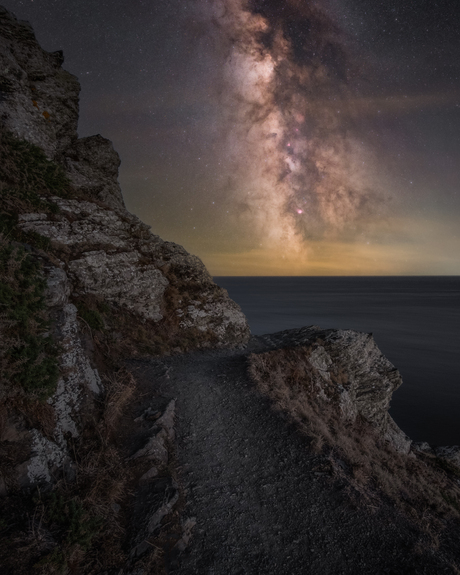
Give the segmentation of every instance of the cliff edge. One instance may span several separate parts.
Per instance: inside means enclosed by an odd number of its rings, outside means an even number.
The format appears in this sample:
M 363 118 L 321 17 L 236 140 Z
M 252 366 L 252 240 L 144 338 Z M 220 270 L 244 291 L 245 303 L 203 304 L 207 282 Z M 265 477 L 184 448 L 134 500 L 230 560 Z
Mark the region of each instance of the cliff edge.
M 387 413 L 392 393 L 402 383 L 398 371 L 379 351 L 371 335 L 345 330 L 322 330 L 314 326 L 251 338 L 247 321 L 238 305 L 213 281 L 202 262 L 180 246 L 153 235 L 147 225 L 126 210 L 118 180 L 119 158 L 110 141 L 99 135 L 77 138 L 79 81 L 63 69 L 63 52 L 46 53 L 38 44 L 31 27 L 0 7 L 0 561 L 4 573 L 122 573 L 130 575 L 165 572 L 165 568 L 185 573 L 279 572 L 288 564 L 290 573 L 302 573 L 310 561 L 311 573 L 352 572 L 387 561 L 395 544 L 403 561 L 407 542 L 416 547 L 418 536 L 400 522 L 395 536 L 391 521 L 400 521 L 386 502 L 422 523 L 426 517 L 459 526 L 458 447 L 433 450 L 427 445 L 414 446 Z M 372 536 L 373 557 L 360 557 L 361 539 L 332 526 L 349 513 L 349 497 L 334 510 L 333 480 L 365 502 L 353 519 L 355 529 L 378 535 L 381 525 L 367 514 L 367 503 L 386 507 L 382 517 L 389 523 L 382 552 Z M 345 567 L 342 559 L 332 561 L 320 545 L 334 531 L 335 551 L 353 542 L 353 555 Z M 200 530 L 189 560 L 183 555 L 196 522 Z M 296 534 L 300 525 L 307 529 L 317 521 L 321 527 L 315 535 Z M 284 543 L 278 523 L 300 543 Z M 390 573 L 407 573 L 408 557 L 400 571 L 393 561 Z M 307 515 L 297 503 L 299 496 L 309 508 Z M 184 517 L 187 504 L 197 517 Z M 327 474 L 332 482 L 312 483 Z M 445 565 L 436 555 L 433 565 Z

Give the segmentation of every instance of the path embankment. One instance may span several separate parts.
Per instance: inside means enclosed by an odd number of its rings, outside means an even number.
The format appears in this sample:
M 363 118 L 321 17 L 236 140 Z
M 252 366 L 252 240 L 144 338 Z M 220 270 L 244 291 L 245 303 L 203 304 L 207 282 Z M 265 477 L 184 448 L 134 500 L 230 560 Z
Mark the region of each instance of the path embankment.
M 167 558 L 169 572 L 179 574 L 322 574 L 411 574 L 457 573 L 454 546 L 448 544 L 449 533 L 443 535 L 444 548 L 435 550 L 429 546 L 429 536 L 415 527 L 390 505 L 383 504 L 375 509 L 350 497 L 346 482 L 331 477 L 328 456 L 312 452 L 307 437 L 299 433 L 283 414 L 272 409 L 269 400 L 259 393 L 247 373 L 248 353 L 265 351 L 279 344 L 268 337 L 253 338 L 248 349 L 236 351 L 211 351 L 131 363 L 131 368 L 143 382 L 155 381 L 155 388 L 163 397 L 176 399 L 176 461 L 179 481 L 185 495 L 186 505 L 182 515 L 196 521 L 190 546 L 183 553 Z

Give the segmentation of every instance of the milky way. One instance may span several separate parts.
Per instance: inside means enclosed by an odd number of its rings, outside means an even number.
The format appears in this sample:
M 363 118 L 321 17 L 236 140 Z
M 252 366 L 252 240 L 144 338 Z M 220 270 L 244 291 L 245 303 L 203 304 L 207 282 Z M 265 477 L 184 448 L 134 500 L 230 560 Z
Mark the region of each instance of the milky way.
M 228 158 L 227 167 L 231 182 L 228 192 L 235 195 L 238 216 L 265 247 L 281 249 L 285 258 L 308 257 L 309 240 L 325 237 L 334 238 L 358 232 L 384 208 L 384 195 L 376 190 L 372 181 L 373 155 L 354 134 L 352 122 L 353 90 L 350 80 L 354 70 L 339 30 L 327 17 L 310 3 L 294 0 L 284 3 L 272 1 L 215 0 L 210 13 L 215 30 L 215 40 L 220 46 L 224 61 L 222 82 L 220 86 L 219 101 L 222 107 L 221 146 L 222 156 Z
M 152 226 L 153 232 L 201 257 L 213 275 L 337 275 L 460 274 L 460 13 L 457 0 L 384 0 L 106 0 L 39 0 L 0 0 L 21 19 L 30 20 L 44 49 L 65 51 L 64 67 L 78 77 L 82 85 L 79 136 L 99 133 L 112 140 L 121 157 L 120 181 L 128 209 Z

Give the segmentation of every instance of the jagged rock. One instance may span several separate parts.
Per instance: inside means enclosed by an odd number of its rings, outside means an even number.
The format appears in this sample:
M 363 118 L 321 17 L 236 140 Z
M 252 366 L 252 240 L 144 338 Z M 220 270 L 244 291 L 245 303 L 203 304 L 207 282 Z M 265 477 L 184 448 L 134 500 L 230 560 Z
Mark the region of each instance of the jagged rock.
M 41 147 L 50 158 L 56 158 L 77 139 L 79 81 L 76 77 L 61 68 L 63 61 L 62 52 L 49 53 L 43 50 L 36 40 L 33 30 L 27 22 L 19 21 L 4 8 L 0 6 L 0 116 L 2 125 L 17 135 Z
M 192 536 L 192 531 L 196 524 L 196 518 L 184 518 L 181 524 L 182 530 L 182 537 L 176 543 L 173 548 L 173 552 L 182 553 L 187 547 L 189 543 Z
M 170 280 L 185 290 L 194 285 L 199 297 L 186 300 L 177 299 L 176 314 L 184 331 L 195 329 L 214 337 L 214 345 L 236 345 L 246 342 L 249 336 L 247 321 L 239 306 L 229 298 L 226 290 L 216 286 L 200 259 L 189 254 L 180 246 L 160 239 L 149 232 L 149 227 L 136 217 L 121 209 L 111 209 L 88 201 L 66 200 L 54 197 L 53 201 L 59 206 L 60 216 L 52 216 L 42 213 L 28 213 L 19 216 L 19 225 L 23 231 L 33 231 L 69 248 L 79 256 L 68 263 L 68 273 L 74 284 L 74 291 L 79 294 L 92 293 L 100 296 L 115 304 L 124 306 L 144 318 L 158 321 L 163 318 L 162 308 L 165 289 L 171 283 L 164 274 L 169 274 Z
M 426 442 L 413 442 L 412 444 L 412 448 L 413 450 L 432 455 L 436 455 L 432 447 Z
M 155 425 L 160 426 L 165 430 L 168 439 L 173 440 L 175 436 L 174 426 L 175 410 L 176 403 L 175 400 L 171 400 L 162 416 L 158 418 Z
M 15 134 L 41 147 L 49 157 L 61 163 L 78 195 L 92 201 L 52 199 L 60 208 L 60 214 L 29 213 L 20 215 L 20 226 L 23 230 L 36 232 L 70 249 L 72 256 L 66 269 L 75 294 L 97 294 L 140 315 L 144 319 L 159 321 L 164 317 L 164 310 L 171 317 L 176 313 L 183 334 L 190 333 L 189 342 L 204 346 L 234 346 L 246 343 L 250 335 L 246 320 L 239 307 L 228 296 L 226 291 L 216 286 L 200 259 L 189 254 L 180 246 L 164 241 L 150 233 L 148 226 L 126 211 L 117 178 L 120 160 L 110 141 L 99 135 L 78 139 L 77 135 L 79 83 L 76 78 L 61 68 L 63 57 L 61 52 L 49 53 L 40 48 L 29 25 L 20 21 L 0 7 L 0 123 Z M 190 294 L 182 301 L 176 295 L 165 301 L 164 295 L 168 284 L 179 293 Z
M 74 260 L 69 264 L 69 273 L 76 279 L 75 293 L 92 293 L 104 298 L 108 301 L 123 306 L 145 318 L 158 321 L 163 317 L 160 311 L 163 294 L 169 282 L 154 265 L 142 264 L 138 251 L 108 254 L 104 251 L 85 252 L 82 258 Z
M 159 472 L 159 469 L 155 466 L 153 466 L 145 473 L 141 476 L 139 480 L 139 484 L 143 484 L 148 482 L 158 476 Z
M 270 335 L 260 337 L 276 348 L 306 347 L 305 359 L 314 370 L 315 393 L 324 400 L 337 402 L 342 418 L 353 421 L 360 415 L 375 427 L 399 452 L 408 453 L 412 442 L 396 424 L 388 413 L 392 394 L 402 383 L 402 379 L 398 371 L 381 352 L 371 334 L 348 330 L 321 329 L 317 326 L 311 326 L 293 330 L 287 330 Z
M 175 400 L 171 400 L 168 404 L 163 414 L 156 421 L 152 429 L 153 435 L 147 441 L 143 448 L 139 449 L 135 454 L 130 457 L 130 460 L 144 458 L 154 461 L 160 467 L 165 466 L 168 462 L 168 451 L 166 445 L 166 440 L 174 440 L 174 434 Z
M 149 550 L 151 546 L 147 539 L 153 535 L 160 526 L 163 518 L 171 512 L 179 497 L 178 487 L 172 478 L 162 477 L 149 484 L 149 490 L 142 502 L 143 506 L 143 518 L 140 522 L 144 525 L 140 530 L 130 554 L 130 559 L 135 559 L 139 557 Z
M 136 244 L 136 240 L 140 236 L 148 234 L 149 226 L 143 223 L 136 217 L 126 212 L 110 210 L 88 201 L 66 200 L 56 197 L 51 198 L 58 206 L 61 214 L 52 218 L 48 214 L 38 213 L 20 214 L 19 219 L 19 226 L 25 231 L 34 231 L 59 243 L 81 252 L 92 250 L 102 247 L 108 250 L 131 250 Z
M 36 429 L 32 429 L 30 433 L 32 437 L 32 456 L 26 464 L 27 468 L 27 476 L 29 484 L 44 483 L 49 483 L 52 479 L 53 473 L 62 468 L 69 459 L 69 455 L 66 447 L 61 446 L 43 436 L 43 434 Z M 20 482 L 24 485 L 23 478 Z
M 435 453 L 437 457 L 444 460 L 452 465 L 456 466 L 460 471 L 460 446 L 445 446 L 441 447 L 434 448 Z
M 76 188 L 114 208 L 124 208 L 125 206 L 121 190 L 118 181 L 118 170 L 120 163 L 120 159 L 111 142 L 99 135 L 78 139 L 65 152 L 65 164 L 68 175 Z
M 67 276 L 62 269 L 50 266 L 46 268 L 47 274 L 47 288 L 45 295 L 53 322 L 54 335 L 62 349 L 60 364 L 63 375 L 58 382 L 56 391 L 46 402 L 53 407 L 55 425 L 51 437 L 46 437 L 37 429 L 30 430 L 31 458 L 16 469 L 18 483 L 24 486 L 44 482 L 50 482 L 57 471 L 69 467 L 67 475 L 72 472 L 69 466 L 70 460 L 66 436 L 78 437 L 86 419 L 90 419 L 94 404 L 93 397 L 101 393 L 102 386 L 98 371 L 91 366 L 89 359 L 82 346 L 77 317 L 77 308 L 68 302 L 69 284 Z
M 142 458 L 155 461 L 156 464 L 161 467 L 165 466 L 168 462 L 168 452 L 165 446 L 165 432 L 161 430 L 147 440 L 146 444 L 133 455 L 129 458 L 130 460 Z
M 47 277 L 47 288 L 45 292 L 45 297 L 46 303 L 49 308 L 62 307 L 67 304 L 70 293 L 70 286 L 68 280 L 67 275 L 63 269 L 55 267 L 51 267 L 48 272 Z

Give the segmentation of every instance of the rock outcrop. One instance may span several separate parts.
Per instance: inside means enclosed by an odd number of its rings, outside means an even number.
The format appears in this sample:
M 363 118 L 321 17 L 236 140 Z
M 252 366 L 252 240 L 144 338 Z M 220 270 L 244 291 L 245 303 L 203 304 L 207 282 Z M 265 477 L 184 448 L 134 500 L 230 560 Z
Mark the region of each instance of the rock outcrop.
M 19 21 L 4 8 L 0 6 L 0 117 L 2 126 L 19 136 L 37 145 L 44 150 L 49 158 L 56 158 L 77 139 L 79 83 L 76 77 L 62 69 L 63 55 L 61 51 L 50 53 L 43 50 L 37 42 L 32 28 L 27 22 Z
M 44 197 L 42 204 L 53 209 L 33 210 L 27 202 L 12 207 L 18 233 L 27 238 L 40 238 L 39 249 L 47 242 L 46 255 L 33 245 L 25 247 L 41 260 L 48 287 L 45 296 L 54 339 L 61 346 L 60 363 L 61 376 L 55 392 L 48 400 L 54 424 L 46 433 L 32 426 L 26 433 L 23 419 L 13 418 L 18 432 L 10 434 L 28 445 L 30 457 L 17 466 L 16 481 L 22 486 L 53 481 L 70 464 L 69 443 L 80 435 L 94 412 L 94 405 L 103 388 L 90 345 L 81 330 L 83 324 L 76 306 L 82 298 L 93 296 L 111 308 L 115 317 L 120 309 L 129 314 L 133 323 L 145 324 L 147 332 L 160 341 L 162 351 L 180 351 L 203 347 L 229 347 L 245 345 L 250 335 L 246 319 L 237 304 L 230 300 L 226 291 L 216 285 L 198 257 L 188 254 L 182 247 L 153 235 L 148 226 L 126 210 L 118 181 L 119 158 L 110 141 L 99 135 L 79 139 L 77 134 L 79 85 L 77 78 L 63 69 L 63 52 L 48 53 L 40 47 L 29 24 L 18 20 L 10 13 L 0 6 L 0 119 L 2 132 L 38 146 L 65 175 L 68 194 Z M 32 192 L 38 196 L 43 193 L 39 184 Z
M 315 325 L 295 330 L 287 330 L 259 338 L 276 351 L 266 353 L 268 363 L 272 353 L 275 357 L 274 364 L 281 366 L 283 362 L 283 349 L 286 354 L 286 378 L 290 378 L 292 370 L 296 370 L 299 381 L 305 381 L 301 386 L 302 390 L 309 389 L 313 401 L 320 399 L 333 406 L 337 413 L 337 417 L 352 423 L 360 416 L 368 422 L 400 452 L 408 454 L 412 442 L 397 425 L 388 413 L 392 394 L 402 383 L 402 379 L 398 371 L 381 352 L 371 334 L 347 330 L 321 329 Z M 292 360 L 287 356 L 295 350 L 300 350 Z
M 23 230 L 36 232 L 48 238 L 67 254 L 65 269 L 72 284 L 72 291 L 79 294 L 94 293 L 131 310 L 144 319 L 161 320 L 165 313 L 178 315 L 181 329 L 196 328 L 203 333 L 207 332 L 215 345 L 237 345 L 248 341 L 249 331 L 246 320 L 237 305 L 229 299 L 225 291 L 215 285 L 201 261 L 173 243 L 163 241 L 149 232 L 149 227 L 126 211 L 117 178 L 120 161 L 110 142 L 99 135 L 80 139 L 77 135 L 79 82 L 75 77 L 62 69 L 63 57 L 61 52 L 47 53 L 39 46 L 29 25 L 18 21 L 4 9 L 0 9 L 1 77 L 0 115 L 3 128 L 43 149 L 49 158 L 56 160 L 63 166 L 78 196 L 85 196 L 87 201 L 53 198 L 59 209 L 60 214 L 24 213 L 20 214 L 20 225 Z M 165 287 L 176 285 L 179 290 L 193 292 L 188 302 L 184 297 L 175 310 L 164 303 Z

